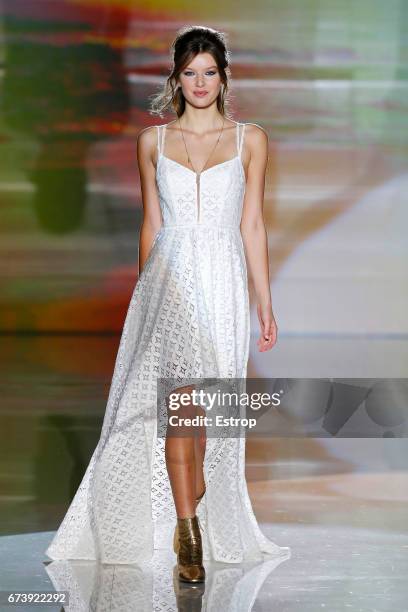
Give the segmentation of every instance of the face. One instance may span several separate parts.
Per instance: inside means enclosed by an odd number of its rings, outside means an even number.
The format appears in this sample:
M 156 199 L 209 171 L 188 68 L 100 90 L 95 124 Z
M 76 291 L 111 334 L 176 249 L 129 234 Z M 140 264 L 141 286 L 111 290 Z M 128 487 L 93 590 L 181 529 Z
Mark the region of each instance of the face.
M 182 71 L 179 76 L 179 82 L 181 86 L 183 94 L 187 101 L 194 106 L 203 107 L 207 106 L 216 100 L 222 83 L 216 61 L 212 55 L 208 53 L 198 53 L 193 59 Z

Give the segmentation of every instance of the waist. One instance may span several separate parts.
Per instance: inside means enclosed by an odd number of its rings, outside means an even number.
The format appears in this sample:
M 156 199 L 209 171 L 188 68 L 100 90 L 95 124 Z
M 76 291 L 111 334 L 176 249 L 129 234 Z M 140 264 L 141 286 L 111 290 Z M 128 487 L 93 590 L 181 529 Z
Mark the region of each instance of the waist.
M 202 231 L 206 230 L 215 231 L 230 231 L 235 232 L 240 234 L 240 225 L 235 225 L 229 224 L 215 225 L 194 223 L 182 224 L 170 224 L 166 223 L 161 226 L 159 231 L 174 231 L 181 230 Z

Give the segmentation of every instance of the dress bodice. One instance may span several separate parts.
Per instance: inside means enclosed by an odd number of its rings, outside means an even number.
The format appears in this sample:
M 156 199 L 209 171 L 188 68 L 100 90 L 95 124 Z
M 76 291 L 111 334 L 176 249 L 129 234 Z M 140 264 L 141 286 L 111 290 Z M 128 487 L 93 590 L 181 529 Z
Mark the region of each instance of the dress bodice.
M 236 155 L 230 159 L 210 167 L 200 173 L 199 180 L 196 173 L 191 169 L 168 157 L 163 154 L 166 129 L 166 125 L 157 126 L 157 138 L 158 156 L 156 172 L 156 178 L 163 221 L 162 228 L 181 227 L 232 227 L 238 230 L 240 225 L 246 180 L 242 160 L 242 149 L 245 124 L 236 122 Z

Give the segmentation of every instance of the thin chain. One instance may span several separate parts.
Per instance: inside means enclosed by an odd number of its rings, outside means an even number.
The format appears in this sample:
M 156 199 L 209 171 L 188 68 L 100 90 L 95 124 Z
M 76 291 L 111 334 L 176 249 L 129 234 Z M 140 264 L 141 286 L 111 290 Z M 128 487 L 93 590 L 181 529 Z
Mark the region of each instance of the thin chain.
M 224 128 L 225 118 L 226 117 L 223 117 L 223 121 L 221 129 L 217 140 L 201 171 L 198 174 L 194 167 L 190 158 L 186 143 L 185 141 L 184 134 L 183 130 L 181 126 L 180 118 L 178 118 L 179 123 L 185 148 L 187 154 L 188 162 L 191 166 L 193 170 L 196 174 L 197 175 L 201 174 L 204 170 L 211 156 L 215 150 L 218 144 L 222 134 Z

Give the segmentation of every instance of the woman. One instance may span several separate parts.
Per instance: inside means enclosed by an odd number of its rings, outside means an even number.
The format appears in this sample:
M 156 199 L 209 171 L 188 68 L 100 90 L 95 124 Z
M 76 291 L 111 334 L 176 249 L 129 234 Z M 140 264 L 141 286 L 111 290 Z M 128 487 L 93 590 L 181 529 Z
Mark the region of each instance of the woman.
M 202 405 L 197 405 L 191 392 L 199 388 L 212 389 L 207 380 L 245 380 L 250 336 L 246 254 L 257 297 L 260 334 L 257 344 L 260 351 L 270 350 L 276 342 L 277 328 L 272 312 L 268 266 L 267 240 L 262 211 L 268 145 L 267 134 L 259 126 L 234 122 L 227 114 L 228 54 L 222 33 L 197 26 L 181 29 L 173 44 L 174 66 L 163 92 L 155 95 L 151 112 L 160 114 L 170 106 L 178 117 L 167 124 L 147 128 L 139 133 L 137 148 L 144 214 L 140 235 L 139 262 L 140 274 L 130 302 L 119 347 L 101 435 L 81 485 L 47 553 L 52 559 L 71 558 L 95 559 L 107 563 L 136 563 L 150 559 L 156 549 L 169 547 L 172 539 L 177 558 L 177 576 L 184 582 L 204 582 L 203 559 L 234 563 L 262 558 L 264 553 L 287 555 L 289 548 L 277 546 L 262 534 L 252 509 L 245 478 L 245 437 L 230 436 L 225 430 L 207 435 L 206 427 L 168 427 L 173 412 L 169 400 L 173 391 L 185 392 L 188 401 L 177 410 L 177 418 L 206 414 Z

